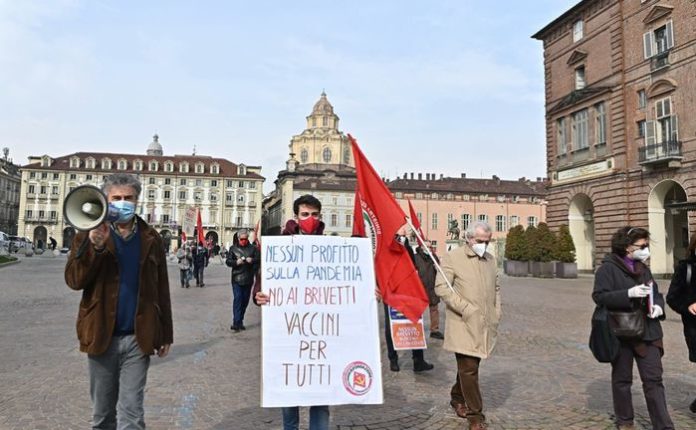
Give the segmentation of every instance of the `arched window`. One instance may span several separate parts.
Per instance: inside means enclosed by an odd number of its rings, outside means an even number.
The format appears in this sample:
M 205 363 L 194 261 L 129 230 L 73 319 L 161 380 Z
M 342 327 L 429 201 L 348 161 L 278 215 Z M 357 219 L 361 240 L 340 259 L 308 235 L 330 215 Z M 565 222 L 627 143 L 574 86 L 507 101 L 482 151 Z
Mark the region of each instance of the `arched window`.
M 330 148 L 326 147 L 323 151 L 322 154 L 323 160 L 325 163 L 329 163 L 331 161 L 332 157 L 331 151 Z
M 300 155 L 300 159 L 302 163 L 307 163 L 308 159 L 308 152 L 306 148 L 302 148 Z

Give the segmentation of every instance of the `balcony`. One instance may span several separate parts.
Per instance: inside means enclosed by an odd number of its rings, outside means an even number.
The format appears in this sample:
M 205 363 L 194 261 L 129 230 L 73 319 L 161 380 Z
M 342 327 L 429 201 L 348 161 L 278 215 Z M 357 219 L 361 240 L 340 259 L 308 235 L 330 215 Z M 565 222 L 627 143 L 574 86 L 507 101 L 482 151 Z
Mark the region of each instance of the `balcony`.
M 669 62 L 669 51 L 665 51 L 657 54 L 651 58 L 651 72 L 653 72 L 669 67 L 670 63 Z
M 681 167 L 681 161 L 683 157 L 682 150 L 682 142 L 674 139 L 669 141 L 659 142 L 655 144 L 643 146 L 639 148 L 639 164 L 642 165 L 644 170 L 649 170 L 655 167 L 666 165 L 667 168 L 677 168 Z

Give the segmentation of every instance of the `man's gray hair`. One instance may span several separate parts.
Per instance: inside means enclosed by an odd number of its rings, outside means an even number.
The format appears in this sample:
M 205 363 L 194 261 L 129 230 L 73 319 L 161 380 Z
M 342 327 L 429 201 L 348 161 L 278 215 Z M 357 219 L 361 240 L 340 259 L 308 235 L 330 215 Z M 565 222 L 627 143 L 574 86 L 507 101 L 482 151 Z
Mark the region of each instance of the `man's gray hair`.
M 476 230 L 480 229 L 486 233 L 493 233 L 491 228 L 486 222 L 480 221 L 476 221 L 478 222 L 470 223 L 467 229 L 465 234 L 467 239 L 474 238 Z
M 141 193 L 142 187 L 140 180 L 134 175 L 126 173 L 117 173 L 104 177 L 104 182 L 102 186 L 102 191 L 107 194 L 112 186 L 130 186 L 136 191 L 136 200 Z
M 241 228 L 237 233 L 237 236 L 240 237 L 243 235 L 249 236 L 249 230 L 245 228 Z

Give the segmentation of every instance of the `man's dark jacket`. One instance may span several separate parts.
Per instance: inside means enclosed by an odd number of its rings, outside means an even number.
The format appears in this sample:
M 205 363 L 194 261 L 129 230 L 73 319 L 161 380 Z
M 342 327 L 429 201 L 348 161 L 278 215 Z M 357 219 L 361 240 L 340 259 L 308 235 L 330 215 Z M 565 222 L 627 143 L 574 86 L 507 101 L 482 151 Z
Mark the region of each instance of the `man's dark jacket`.
M 119 269 L 115 246 L 110 237 L 106 241 L 103 252 L 96 252 L 89 242 L 84 253 L 78 257 L 78 250 L 89 232 L 79 232 L 74 239 L 65 269 L 65 282 L 72 290 L 82 290 L 82 298 L 80 303 L 76 326 L 81 351 L 93 355 L 99 355 L 106 351 L 110 344 L 115 325 L 119 288 Z M 141 239 L 141 249 L 138 300 L 135 318 L 135 337 L 140 348 L 144 354 L 150 355 L 162 345 L 173 343 L 173 327 L 166 259 L 159 233 L 140 218 L 136 217 L 137 226 Z
M 246 246 L 242 246 L 237 243 L 229 249 L 226 259 L 226 265 L 232 268 L 231 275 L 231 282 L 243 286 L 251 286 L 254 282 L 254 278 L 260 261 L 258 248 L 249 242 Z M 244 260 L 243 264 L 237 264 L 240 258 Z M 250 262 L 246 261 L 249 256 L 253 260 Z
M 639 306 L 643 306 L 647 314 L 647 307 L 646 300 L 628 298 L 628 289 L 640 284 L 648 284 L 652 280 L 653 286 L 654 303 L 660 306 L 664 312 L 662 316 L 657 319 L 646 318 L 646 329 L 642 340 L 646 342 L 656 341 L 662 339 L 663 334 L 659 320 L 664 320 L 666 312 L 663 295 L 658 291 L 658 287 L 648 267 L 643 263 L 636 261 L 635 265 L 636 273 L 632 272 L 626 265 L 621 257 L 612 253 L 605 256 L 601 266 L 596 270 L 594 288 L 592 297 L 596 304 L 605 306 L 609 310 L 630 310 L 635 309 Z
M 667 297 L 667 302 L 672 309 L 681 315 L 685 339 L 689 352 L 689 360 L 696 363 L 696 316 L 691 314 L 687 309 L 691 304 L 696 303 L 696 256 L 692 255 L 690 258 L 680 261 L 676 268 L 672 278 Z M 687 274 L 687 265 L 691 265 L 691 278 L 688 284 L 686 280 Z
M 416 250 L 414 260 L 416 268 L 422 283 L 428 295 L 429 303 L 431 305 L 438 305 L 441 299 L 436 295 L 434 290 L 437 270 L 430 256 L 419 246 Z M 437 258 L 434 254 L 433 256 L 437 261 Z

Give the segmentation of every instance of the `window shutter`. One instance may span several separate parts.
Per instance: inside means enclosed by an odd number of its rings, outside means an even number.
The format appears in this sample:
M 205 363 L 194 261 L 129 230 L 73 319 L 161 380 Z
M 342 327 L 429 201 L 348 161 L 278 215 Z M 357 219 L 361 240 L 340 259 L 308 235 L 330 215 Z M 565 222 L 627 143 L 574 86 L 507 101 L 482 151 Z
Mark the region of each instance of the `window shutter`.
M 675 142 L 678 141 L 678 120 L 677 115 L 673 115 L 670 119 L 671 133 L 671 140 Z
M 666 39 L 667 49 L 671 49 L 674 45 L 673 24 L 671 20 L 666 23 Z
M 646 126 L 646 145 L 649 147 L 655 145 L 655 121 L 647 121 Z
M 652 42 L 653 38 L 653 34 L 652 32 L 648 32 L 644 34 L 644 58 L 647 59 L 652 57 L 653 55 Z

